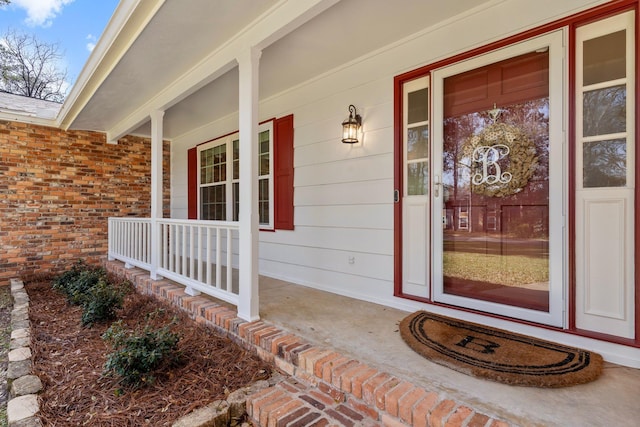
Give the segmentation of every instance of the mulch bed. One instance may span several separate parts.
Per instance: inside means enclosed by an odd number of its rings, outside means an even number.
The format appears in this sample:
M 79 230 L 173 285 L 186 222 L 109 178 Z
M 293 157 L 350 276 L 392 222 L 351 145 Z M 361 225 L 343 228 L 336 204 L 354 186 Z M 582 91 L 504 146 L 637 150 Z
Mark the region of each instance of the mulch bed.
M 151 317 L 158 327 L 168 324 L 174 316 L 180 317 L 172 330 L 180 335 L 179 350 L 182 355 L 180 363 L 165 373 L 157 373 L 154 384 L 138 390 L 123 387 L 118 378 L 103 375 L 103 367 L 111 347 L 100 337 L 111 324 L 97 324 L 91 328 L 81 327 L 81 308 L 69 305 L 63 295 L 52 288 L 48 279 L 26 284 L 30 302 L 30 317 L 32 328 L 32 349 L 34 357 L 34 370 L 43 382 L 44 390 L 40 395 L 40 416 L 44 426 L 169 426 L 181 417 L 216 400 L 223 399 L 228 393 L 270 376 L 271 367 L 227 338 L 219 336 L 210 328 L 196 323 L 180 311 L 148 296 L 135 293 L 127 298 L 118 318 L 123 320 L 129 330 L 147 323 L 147 314 L 161 307 L 161 315 Z

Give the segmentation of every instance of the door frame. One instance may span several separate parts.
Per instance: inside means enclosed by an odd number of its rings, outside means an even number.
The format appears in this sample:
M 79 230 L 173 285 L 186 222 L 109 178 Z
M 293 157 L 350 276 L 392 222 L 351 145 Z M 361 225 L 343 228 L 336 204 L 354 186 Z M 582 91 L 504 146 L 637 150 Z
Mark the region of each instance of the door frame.
M 431 284 L 433 301 L 455 306 L 552 326 L 564 327 L 566 323 L 565 314 L 566 275 L 563 267 L 566 254 L 566 220 L 563 214 L 564 201 L 566 197 L 565 183 L 566 157 L 563 151 L 566 146 L 564 128 L 564 109 L 563 101 L 566 97 L 566 68 L 564 64 L 564 41 L 566 37 L 564 29 L 559 29 L 551 33 L 523 41 L 514 45 L 435 70 L 432 74 L 432 156 L 432 219 L 431 230 L 432 242 L 431 251 L 432 255 Z M 435 213 L 443 211 L 443 191 L 433 187 L 440 185 L 443 167 L 442 154 L 444 102 L 443 83 L 445 78 L 451 76 L 534 51 L 549 48 L 549 242 L 549 313 L 545 312 L 454 295 L 444 293 L 443 285 L 443 252 L 442 248 L 443 238 L 442 218 Z
M 576 298 L 575 255 L 575 203 L 575 149 L 572 144 L 575 139 L 575 122 L 571 119 L 575 114 L 575 83 L 572 77 L 575 73 L 574 42 L 574 33 L 577 26 L 596 21 L 621 13 L 632 10 L 636 12 L 636 29 L 635 40 L 637 46 L 640 27 L 639 0 L 617 0 L 592 7 L 558 19 L 500 39 L 486 42 L 475 47 L 438 59 L 425 61 L 422 66 L 406 71 L 394 76 L 394 188 L 398 193 L 403 187 L 403 155 L 402 151 L 403 135 L 402 119 L 404 113 L 402 109 L 403 85 L 411 80 L 430 75 L 434 70 L 506 47 L 549 32 L 564 28 L 568 29 L 567 51 L 568 83 L 568 90 L 566 110 L 564 115 L 567 125 L 568 143 L 564 150 L 568 163 L 568 177 L 566 206 L 563 213 L 568 219 L 566 263 L 564 267 L 568 276 L 567 303 L 567 323 L 561 331 L 574 335 L 640 348 L 640 275 L 636 270 L 635 279 L 635 339 L 629 339 L 581 329 L 577 328 L 575 322 Z M 432 302 L 430 295 L 420 296 L 407 294 L 402 288 L 403 275 L 402 266 L 403 252 L 402 229 L 402 205 L 398 196 L 394 205 L 394 296 L 406 300 L 427 304 L 424 308 L 434 305 L 442 305 Z M 634 265 L 640 266 L 640 172 L 635 175 L 634 222 Z M 635 139 L 640 142 L 640 128 L 636 111 Z M 640 55 L 635 56 L 635 73 L 640 69 Z M 635 79 L 636 96 L 640 93 L 640 79 Z M 636 150 L 635 155 L 636 164 L 640 164 L 640 150 Z M 463 312 L 471 310 L 445 306 Z M 557 328 L 537 325 L 546 329 L 558 330 Z M 636 108 L 639 102 L 636 97 Z

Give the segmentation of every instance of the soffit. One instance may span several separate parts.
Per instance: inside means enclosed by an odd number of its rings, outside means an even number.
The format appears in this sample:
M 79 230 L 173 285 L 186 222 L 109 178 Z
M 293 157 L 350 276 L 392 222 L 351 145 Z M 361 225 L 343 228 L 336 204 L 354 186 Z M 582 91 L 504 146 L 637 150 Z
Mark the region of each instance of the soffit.
M 203 58 L 217 49 L 274 5 L 278 1 L 234 0 L 197 0 L 183 1 L 167 0 L 73 122 L 71 128 L 107 131 L 197 64 Z M 265 48 L 260 59 L 260 98 L 271 96 L 335 68 L 356 58 L 377 50 L 479 5 L 478 0 L 443 1 L 439 0 L 342 0 Z M 201 87 L 195 87 L 167 110 L 164 117 L 164 137 L 171 139 L 214 120 L 237 111 L 237 67 Z M 148 135 L 149 125 L 143 125 L 134 133 Z

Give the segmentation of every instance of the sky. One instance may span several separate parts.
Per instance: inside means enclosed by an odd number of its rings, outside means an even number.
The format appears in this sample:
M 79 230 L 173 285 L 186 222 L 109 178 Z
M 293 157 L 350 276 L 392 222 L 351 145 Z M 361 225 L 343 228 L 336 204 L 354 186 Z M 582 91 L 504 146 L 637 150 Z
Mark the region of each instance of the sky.
M 120 0 L 10 0 L 10 5 L 0 6 L 0 36 L 10 29 L 33 34 L 41 41 L 49 44 L 57 43 L 64 58 L 61 67 L 67 69 L 68 84 L 72 85 L 78 77 L 92 50 L 97 42 Z

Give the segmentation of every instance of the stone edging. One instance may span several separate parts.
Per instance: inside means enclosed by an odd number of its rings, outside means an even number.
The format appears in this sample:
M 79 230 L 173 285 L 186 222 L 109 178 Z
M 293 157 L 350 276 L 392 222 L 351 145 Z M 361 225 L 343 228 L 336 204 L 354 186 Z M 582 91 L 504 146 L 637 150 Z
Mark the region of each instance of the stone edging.
M 11 279 L 10 283 L 13 302 L 13 308 L 11 314 L 11 331 L 10 350 L 8 356 L 8 364 L 7 375 L 9 394 L 9 400 L 7 404 L 8 427 L 41 427 L 42 423 L 37 415 L 39 411 L 38 393 L 42 390 L 43 386 L 39 378 L 32 374 L 33 368 L 31 346 L 31 336 L 29 316 L 29 298 L 21 280 Z
M 10 399 L 7 404 L 8 427 L 42 427 L 42 422 L 38 416 L 39 408 L 38 393 L 44 388 L 39 376 L 33 375 L 33 365 L 31 347 L 31 333 L 29 317 L 29 297 L 21 280 L 11 279 L 10 283 L 13 302 L 13 308 L 11 314 L 11 332 L 10 351 L 8 355 L 7 384 Z M 246 405 L 247 397 L 271 386 L 280 379 L 275 376 L 267 380 L 258 381 L 251 386 L 240 389 L 232 393 L 223 400 L 216 401 L 181 418 L 174 423 L 173 427 L 193 427 L 214 425 L 234 425 L 234 421 L 242 418 L 246 413 Z

